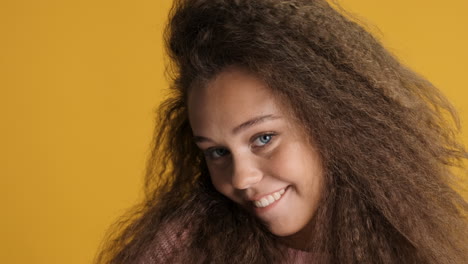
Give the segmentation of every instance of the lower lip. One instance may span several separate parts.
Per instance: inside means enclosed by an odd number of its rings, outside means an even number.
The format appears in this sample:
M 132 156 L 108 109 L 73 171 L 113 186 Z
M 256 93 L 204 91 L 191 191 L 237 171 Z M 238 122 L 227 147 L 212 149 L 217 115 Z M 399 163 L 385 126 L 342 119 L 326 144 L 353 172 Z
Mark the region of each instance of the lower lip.
M 279 200 L 277 200 L 271 204 L 265 207 L 256 207 L 255 205 L 253 206 L 254 208 L 255 213 L 260 214 L 267 212 L 271 210 L 277 206 L 283 199 L 288 192 L 289 188 L 289 186 L 285 188 L 285 191 L 282 195 Z

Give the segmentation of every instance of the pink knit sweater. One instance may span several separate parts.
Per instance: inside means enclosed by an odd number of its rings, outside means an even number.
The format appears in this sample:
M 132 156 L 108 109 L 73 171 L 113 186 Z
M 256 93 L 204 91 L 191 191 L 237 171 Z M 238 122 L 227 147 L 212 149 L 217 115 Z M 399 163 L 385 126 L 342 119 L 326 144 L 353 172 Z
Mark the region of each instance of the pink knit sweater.
M 173 229 L 165 229 L 165 232 L 162 234 L 158 234 L 158 238 L 153 241 L 148 249 L 138 259 L 135 263 L 140 264 L 170 263 L 176 264 L 181 263 L 188 264 L 183 262 L 183 260 L 177 258 L 178 255 L 177 252 L 183 250 L 183 241 L 185 241 L 187 233 L 185 232 L 178 238 Z M 285 248 L 287 251 L 290 258 L 287 263 L 302 264 L 306 264 L 305 258 L 309 256 L 313 253 L 310 253 L 290 248 Z M 175 256 L 175 258 L 173 257 L 169 260 L 169 256 Z M 200 260 L 194 260 L 194 262 L 200 262 Z

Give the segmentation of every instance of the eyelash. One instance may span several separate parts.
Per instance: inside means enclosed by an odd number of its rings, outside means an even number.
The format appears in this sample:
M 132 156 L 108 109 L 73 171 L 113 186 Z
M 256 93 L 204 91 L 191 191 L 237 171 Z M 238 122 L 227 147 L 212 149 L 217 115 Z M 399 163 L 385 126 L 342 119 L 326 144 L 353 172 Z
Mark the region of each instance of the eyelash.
M 204 152 L 205 156 L 209 158 L 211 160 L 215 160 L 219 159 L 223 157 L 229 153 L 229 151 L 223 148 L 210 148 L 205 151 Z M 264 133 L 257 136 L 255 136 L 253 142 L 257 141 L 258 140 L 263 137 L 267 136 L 270 137 L 268 141 L 262 145 L 258 146 L 254 146 L 257 148 L 257 147 L 261 147 L 260 148 L 270 144 L 271 143 L 273 139 L 277 134 L 273 133 Z M 219 157 L 215 157 L 213 156 L 216 150 L 223 150 L 227 152 L 227 154 L 225 154 Z

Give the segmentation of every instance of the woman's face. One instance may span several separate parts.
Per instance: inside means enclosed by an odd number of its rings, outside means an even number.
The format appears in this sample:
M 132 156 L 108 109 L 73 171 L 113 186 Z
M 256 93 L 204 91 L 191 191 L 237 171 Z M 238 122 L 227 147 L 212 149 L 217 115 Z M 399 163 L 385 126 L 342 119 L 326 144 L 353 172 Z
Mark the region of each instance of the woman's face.
M 289 236 L 303 229 L 311 220 L 317 208 L 320 196 L 323 176 L 320 158 L 316 149 L 309 143 L 305 134 L 299 125 L 289 118 L 279 102 L 265 84 L 255 77 L 237 69 L 231 68 L 220 74 L 205 87 L 197 88 L 189 93 L 188 102 L 189 118 L 196 144 L 205 154 L 207 164 L 213 184 L 220 193 L 251 211 L 267 225 L 272 233 L 279 236 Z

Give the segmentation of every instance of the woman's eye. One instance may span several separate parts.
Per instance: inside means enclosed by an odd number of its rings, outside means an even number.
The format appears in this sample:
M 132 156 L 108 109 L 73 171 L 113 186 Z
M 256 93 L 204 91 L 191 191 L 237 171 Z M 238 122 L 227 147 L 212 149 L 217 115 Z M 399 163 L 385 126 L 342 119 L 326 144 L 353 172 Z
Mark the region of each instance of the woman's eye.
M 216 149 L 208 150 L 206 153 L 207 156 L 212 159 L 217 159 L 222 157 L 228 154 L 230 152 L 226 149 L 222 148 L 214 148 Z
M 271 140 L 274 135 L 272 134 L 263 134 L 256 138 L 253 144 L 256 146 L 262 146 L 268 144 Z

